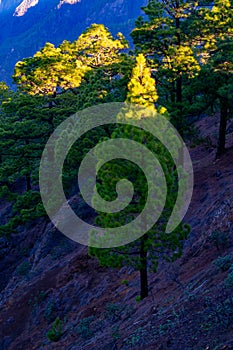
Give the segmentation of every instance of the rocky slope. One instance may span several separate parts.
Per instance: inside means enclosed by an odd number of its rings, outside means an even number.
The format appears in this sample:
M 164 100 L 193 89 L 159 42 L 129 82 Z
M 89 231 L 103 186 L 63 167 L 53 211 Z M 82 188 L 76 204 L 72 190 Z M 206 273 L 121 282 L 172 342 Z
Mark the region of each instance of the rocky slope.
M 138 304 L 135 299 L 139 292 L 139 278 L 138 273 L 129 268 L 115 269 L 102 269 L 95 260 L 87 256 L 87 249 L 69 240 L 54 229 L 48 221 L 40 219 L 24 228 L 15 236 L 0 239 L 0 270 L 1 288 L 0 311 L 0 349 L 17 350 L 49 349 L 64 350 L 108 350 L 112 349 L 183 350 L 233 350 L 233 290 L 225 285 L 225 280 L 229 272 L 219 268 L 213 263 L 219 256 L 225 257 L 233 253 L 233 134 L 229 127 L 227 153 L 219 160 L 215 162 L 215 140 L 218 123 L 218 115 L 205 118 L 197 123 L 202 132 L 200 141 L 189 145 L 195 171 L 195 182 L 193 199 L 185 220 L 192 225 L 192 231 L 185 245 L 184 255 L 176 263 L 160 265 L 158 273 L 149 275 L 150 296 Z M 61 318 L 62 324 L 62 335 L 58 342 L 51 342 L 46 335 L 57 316 Z M 212 236 L 215 231 L 220 232 L 224 238 L 216 243 Z M 10 208 L 9 204 L 1 203 L 1 214 L 5 215 Z
M 25 15 L 29 8 L 36 6 L 39 2 L 39 0 L 23 0 L 17 7 L 13 15 L 16 16 L 21 16 Z M 57 9 L 60 9 L 62 5 L 67 4 L 73 5 L 79 2 L 81 0 L 60 0 L 60 1 L 57 6 Z
M 107 0 L 49 0 L 51 1 L 43 0 L 2 0 L 0 4 L 0 81 L 3 80 L 10 84 L 12 83 L 11 77 L 15 63 L 21 59 L 32 55 L 48 41 L 57 44 L 61 43 L 64 39 L 69 40 L 74 40 L 89 26 L 93 23 L 103 23 L 115 34 L 120 31 L 128 38 L 131 30 L 133 29 L 135 20 L 141 13 L 140 7 L 147 3 L 147 0 Z

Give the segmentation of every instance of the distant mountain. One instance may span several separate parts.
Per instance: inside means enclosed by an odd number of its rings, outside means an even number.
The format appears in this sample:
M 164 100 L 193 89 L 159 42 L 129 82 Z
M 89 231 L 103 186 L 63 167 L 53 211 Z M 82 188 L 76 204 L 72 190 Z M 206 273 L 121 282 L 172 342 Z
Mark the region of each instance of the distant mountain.
M 31 56 L 48 41 L 57 45 L 65 39 L 70 40 L 74 40 L 89 26 L 93 23 L 102 23 L 109 28 L 112 33 L 115 34 L 120 31 L 128 38 L 131 30 L 133 29 L 135 20 L 142 13 L 141 7 L 147 4 L 147 0 L 45 0 L 0 0 L 0 81 L 3 80 L 9 84 L 13 83 L 11 77 L 15 63 L 25 57 Z

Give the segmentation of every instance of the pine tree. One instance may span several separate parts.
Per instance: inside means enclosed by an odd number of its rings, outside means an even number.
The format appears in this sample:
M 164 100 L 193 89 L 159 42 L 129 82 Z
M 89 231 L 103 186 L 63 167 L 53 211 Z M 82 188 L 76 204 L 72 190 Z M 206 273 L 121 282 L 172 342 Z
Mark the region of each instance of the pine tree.
M 182 242 L 187 236 L 187 231 L 183 228 L 181 224 L 170 234 L 165 233 L 166 221 L 169 217 L 175 201 L 176 177 L 175 173 L 173 169 L 174 165 L 169 153 L 152 135 L 133 126 L 124 125 L 119 127 L 114 130 L 111 136 L 113 138 L 124 138 L 133 140 L 146 145 L 159 159 L 170 187 L 166 203 L 166 207 L 159 221 L 142 237 L 131 243 L 120 247 L 105 249 L 90 247 L 89 250 L 90 255 L 96 256 L 102 266 L 108 266 L 117 267 L 125 265 L 132 266 L 140 272 L 140 298 L 142 299 L 148 296 L 148 269 L 156 272 L 158 265 L 159 259 L 165 259 L 171 261 L 180 256 L 182 249 Z M 134 185 L 134 197 L 127 207 L 123 211 L 112 214 L 105 214 L 99 211 L 96 221 L 96 225 L 104 227 L 117 227 L 125 224 L 133 220 L 143 209 L 146 203 L 148 187 L 147 181 L 143 172 L 136 165 L 126 160 L 118 159 L 106 164 L 99 170 L 98 177 L 99 181 L 98 186 L 98 190 L 101 196 L 106 200 L 111 201 L 115 199 L 116 194 L 114 190 L 118 181 L 123 178 L 127 178 Z M 119 114 L 118 118 L 133 118 L 137 119 L 144 118 L 159 118 L 155 104 L 158 98 L 154 80 L 151 76 L 150 69 L 147 67 L 145 58 L 141 53 L 136 59 L 136 63 L 133 69 L 131 79 L 128 85 L 127 103 L 138 103 L 137 109 L 132 105 L 123 109 Z M 143 171 L 151 169 L 151 164 L 145 164 Z M 165 112 L 167 110 L 160 108 L 161 112 Z M 160 192 L 161 188 L 158 187 L 156 191 Z M 142 162 L 143 160 L 142 156 L 138 155 Z
M 161 102 L 166 105 L 176 125 L 181 133 L 185 123 L 183 117 L 185 112 L 184 105 L 187 109 L 187 104 L 184 98 L 183 87 L 188 79 L 195 77 L 200 68 L 191 45 L 192 39 L 186 29 L 186 24 L 193 12 L 195 12 L 197 6 L 196 2 L 180 0 L 176 1 L 167 1 L 149 0 L 148 5 L 142 8 L 149 20 L 146 20 L 141 17 L 136 21 L 136 27 L 131 33 L 137 52 L 143 52 L 150 61 L 157 84 L 160 88 L 159 93 Z
M 48 43 L 32 57 L 26 58 L 16 64 L 13 78 L 21 91 L 33 94 L 47 94 L 55 97 L 58 89 L 64 90 L 77 88 L 81 83 L 86 73 L 92 69 L 114 63 L 119 62 L 120 58 L 120 51 L 128 47 L 127 42 L 121 33 L 118 33 L 117 39 L 114 39 L 108 30 L 102 25 L 94 24 L 84 32 L 78 39 L 73 42 L 65 41 L 56 48 L 53 44 Z
M 80 84 L 83 77 L 89 69 L 87 66 L 82 64 L 80 60 L 75 59 L 66 52 L 62 52 L 60 47 L 55 48 L 53 44 L 46 43 L 45 46 L 32 57 L 26 58 L 16 64 L 13 78 L 15 82 L 22 91 L 32 94 L 46 94 L 55 96 L 58 88 L 65 89 L 75 88 Z
M 0 231 L 4 233 L 10 232 L 23 222 L 44 214 L 38 190 L 38 168 L 43 149 L 49 137 L 57 126 L 65 119 L 79 110 L 96 104 L 110 101 L 114 98 L 123 101 L 125 97 L 126 86 L 128 81 L 127 76 L 131 61 L 126 55 L 121 55 L 120 51 L 126 44 L 120 33 L 118 39 L 114 39 L 103 25 L 94 25 L 86 31 L 84 37 L 81 34 L 79 43 L 75 42 L 71 43 L 65 41 L 57 48 L 48 43 L 32 57 L 24 59 L 16 64 L 14 79 L 18 86 L 18 93 L 9 92 L 7 87 L 2 83 L 0 87 L 0 95 L 2 104 L 0 118 L 0 134 L 1 138 L 0 147 L 1 152 L 0 177 L 1 188 L 0 195 L 15 201 L 13 217 Z M 98 129 L 95 135 L 84 135 L 79 144 L 74 146 L 67 156 L 63 178 L 65 190 L 68 194 L 76 177 L 78 163 L 82 160 L 84 152 L 93 146 L 103 134 Z M 13 189 L 13 185 L 19 181 L 23 181 L 22 194 L 18 195 Z M 101 53 L 101 63 L 92 67 L 92 57 Z M 61 93 L 57 94 L 59 88 Z
M 155 81 L 151 76 L 150 70 L 146 64 L 146 60 L 143 54 L 139 54 L 136 59 L 136 65 L 133 69 L 131 79 L 128 85 L 128 92 L 126 102 L 139 105 L 148 108 L 152 108 L 153 111 L 155 111 L 155 104 L 157 101 L 158 97 L 155 85 Z
M 192 89 L 192 94 L 198 95 L 200 101 L 200 94 L 202 94 L 202 101 L 204 101 L 200 107 L 204 110 L 208 107 L 216 104 L 220 110 L 220 122 L 216 157 L 218 157 L 225 151 L 226 131 L 227 121 L 231 116 L 231 108 L 233 85 L 232 74 L 233 58 L 233 13 L 231 1 L 215 0 L 212 7 L 201 8 L 196 12 L 196 16 L 193 17 L 189 28 L 194 41 L 198 48 L 198 54 L 201 65 L 201 69 Z
M 4 226 L 0 227 L 0 233 L 10 233 L 17 229 L 18 225 L 31 220 L 37 217 L 45 215 L 38 187 L 39 179 L 39 166 L 42 153 L 45 145 L 49 137 L 57 125 L 72 114 L 76 112 L 75 95 L 63 94 L 54 98 L 54 107 L 49 109 L 50 101 L 50 96 L 29 95 L 20 93 L 6 92 L 4 89 L 4 95 L 0 94 L 2 101 L 0 111 L 0 151 L 1 155 L 0 170 L 0 198 L 4 197 L 9 201 L 14 201 L 12 216 L 8 223 Z M 21 189 L 19 193 L 17 190 L 19 183 Z
M 116 39 L 112 36 L 108 29 L 102 24 L 93 24 L 83 32 L 77 40 L 72 43 L 69 52 L 72 56 L 79 58 L 83 64 L 87 65 L 93 68 L 108 65 L 113 63 L 119 61 L 119 54 L 121 50 L 128 48 L 128 44 L 126 40 L 122 34 L 118 33 Z M 61 45 L 61 49 L 63 49 L 64 45 Z

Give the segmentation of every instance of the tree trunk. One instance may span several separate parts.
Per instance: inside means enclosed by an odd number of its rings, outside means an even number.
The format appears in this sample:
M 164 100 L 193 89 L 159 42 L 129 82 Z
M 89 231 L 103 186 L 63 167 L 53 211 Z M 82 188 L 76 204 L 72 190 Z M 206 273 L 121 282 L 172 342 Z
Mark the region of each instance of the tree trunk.
M 178 106 L 179 111 L 179 115 L 177 117 L 177 126 L 179 133 L 180 131 L 181 136 L 183 136 L 183 129 L 182 110 L 182 71 L 180 71 L 179 74 L 178 78 L 176 80 L 176 102 Z M 177 29 L 176 36 L 177 40 L 176 44 L 178 48 L 181 46 L 180 24 L 180 19 L 178 16 L 175 20 L 176 26 L 176 31 Z M 176 9 L 179 10 L 180 5 L 178 0 L 177 2 L 176 0 Z
M 220 101 L 220 124 L 219 128 L 218 145 L 217 149 L 216 158 L 220 157 L 224 152 L 225 151 L 226 133 L 227 122 L 228 112 L 228 107 L 227 100 L 223 98 L 221 98 Z
M 147 248 L 145 247 L 145 243 L 147 236 L 148 235 L 144 235 L 144 237 L 142 237 L 140 245 L 140 283 L 141 289 L 140 294 L 141 300 L 148 296 L 148 283 L 147 264 Z
M 181 75 L 178 79 L 177 77 L 176 84 L 176 102 L 180 104 L 182 103 L 182 79 Z M 181 107 L 180 105 L 179 108 Z
M 31 179 L 30 174 L 27 174 L 26 177 L 26 191 L 30 191 L 32 189 L 31 186 Z
M 27 173 L 25 177 L 26 179 L 26 191 L 30 191 L 32 189 L 31 186 L 31 174 L 29 173 Z M 29 146 L 29 140 L 26 139 L 25 142 L 26 145 Z M 29 168 L 29 162 L 28 160 L 27 165 Z

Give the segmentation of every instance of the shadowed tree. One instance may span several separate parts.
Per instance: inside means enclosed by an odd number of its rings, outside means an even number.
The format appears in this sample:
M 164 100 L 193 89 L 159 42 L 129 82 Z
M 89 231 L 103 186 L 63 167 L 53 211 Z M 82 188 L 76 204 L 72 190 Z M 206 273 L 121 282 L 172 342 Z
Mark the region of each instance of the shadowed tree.
M 149 60 L 159 88 L 159 93 L 160 99 L 166 106 L 173 120 L 181 133 L 185 124 L 183 118 L 186 108 L 186 102 L 183 97 L 183 86 L 189 78 L 194 78 L 200 68 L 191 45 L 191 38 L 185 29 L 190 17 L 197 7 L 197 2 L 180 0 L 176 1 L 154 0 L 149 0 L 148 5 L 142 8 L 148 19 L 146 20 L 141 17 L 136 21 L 136 27 L 131 33 L 137 52 L 143 52 Z
M 202 106 L 203 109 L 216 103 L 220 110 L 220 120 L 218 140 L 217 151 L 216 157 L 218 157 L 225 151 L 226 131 L 227 121 L 232 115 L 232 102 L 233 82 L 232 78 L 233 66 L 233 12 L 232 1 L 226 0 L 217 0 L 213 2 L 213 6 L 201 8 L 198 9 L 195 15 L 190 23 L 189 30 L 196 46 L 199 59 L 201 66 L 201 70 L 194 84 L 192 93 L 205 101 Z

